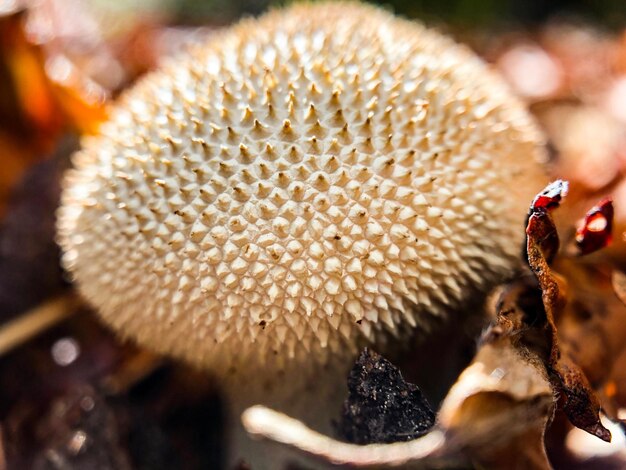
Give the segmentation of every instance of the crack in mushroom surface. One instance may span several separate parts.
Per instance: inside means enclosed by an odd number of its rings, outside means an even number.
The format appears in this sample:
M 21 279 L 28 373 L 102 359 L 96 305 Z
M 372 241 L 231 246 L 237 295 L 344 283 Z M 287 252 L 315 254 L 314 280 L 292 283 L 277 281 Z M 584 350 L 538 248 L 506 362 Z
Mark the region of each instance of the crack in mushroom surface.
M 86 137 L 65 180 L 57 230 L 65 267 L 72 273 L 80 291 L 114 329 L 148 347 L 218 371 L 248 368 L 282 369 L 286 364 L 325 363 L 332 357 L 353 355 L 361 345 L 417 328 L 456 309 L 473 293 L 486 291 L 517 264 L 527 202 L 542 184 L 542 137 L 522 105 L 475 54 L 438 33 L 375 8 L 356 4 L 301 4 L 237 24 L 142 79 L 112 106 L 110 117 L 95 136 Z

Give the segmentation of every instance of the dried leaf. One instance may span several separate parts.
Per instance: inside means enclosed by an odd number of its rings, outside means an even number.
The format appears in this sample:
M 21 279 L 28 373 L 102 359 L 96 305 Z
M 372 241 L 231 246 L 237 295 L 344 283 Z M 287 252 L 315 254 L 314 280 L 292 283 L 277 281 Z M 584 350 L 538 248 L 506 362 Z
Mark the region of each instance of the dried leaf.
M 546 365 L 556 390 L 562 397 L 562 407 L 572 424 L 606 441 L 610 441 L 612 435 L 602 424 L 599 416 L 600 406 L 599 401 L 582 371 L 570 358 L 562 355 L 558 345 L 557 331 L 555 321 L 563 310 L 566 300 L 559 286 L 560 282 L 553 273 L 549 265 L 558 250 L 558 235 L 549 211 L 557 207 L 563 194 L 562 186 L 558 181 L 548 186 L 533 202 L 527 228 L 527 249 L 529 266 L 539 282 L 546 318 L 546 327 L 551 337 L 550 357 Z
M 613 202 L 609 197 L 600 202 L 590 210 L 586 214 L 583 224 L 577 229 L 575 239 L 581 255 L 589 254 L 606 247 L 611 243 L 612 239 L 613 215 L 614 217 Z
M 540 361 L 532 354 L 526 354 L 515 344 L 514 337 L 504 334 L 496 337 L 480 348 L 472 364 L 465 370 L 444 401 L 439 416 L 440 425 L 447 431 L 447 439 L 463 444 L 463 449 L 472 459 L 490 468 L 510 468 L 523 464 L 525 468 L 550 468 L 543 444 L 543 435 L 554 408 L 552 389 L 546 373 Z
M 605 428 L 601 422 L 599 415 L 600 409 L 600 404 L 599 400 L 579 366 L 574 363 L 571 359 L 564 355 L 552 367 L 552 371 L 560 382 L 558 389 L 561 394 L 561 398 L 563 402 L 562 406 L 563 410 L 572 424 L 581 429 L 590 433 L 607 442 L 611 442 L 611 434 L 609 430 Z

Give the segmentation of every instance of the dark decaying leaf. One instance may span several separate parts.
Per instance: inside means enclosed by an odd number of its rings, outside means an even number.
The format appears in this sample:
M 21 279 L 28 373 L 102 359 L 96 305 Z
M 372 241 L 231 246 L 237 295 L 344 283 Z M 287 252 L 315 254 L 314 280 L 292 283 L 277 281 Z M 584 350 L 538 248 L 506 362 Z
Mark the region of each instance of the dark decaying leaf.
M 349 395 L 344 404 L 342 418 L 338 427 L 339 434 L 349 442 L 360 444 L 407 441 L 421 436 L 434 425 L 435 415 L 419 388 L 415 385 L 406 382 L 397 368 L 380 355 L 366 348 L 362 352 L 350 372 L 348 378 Z

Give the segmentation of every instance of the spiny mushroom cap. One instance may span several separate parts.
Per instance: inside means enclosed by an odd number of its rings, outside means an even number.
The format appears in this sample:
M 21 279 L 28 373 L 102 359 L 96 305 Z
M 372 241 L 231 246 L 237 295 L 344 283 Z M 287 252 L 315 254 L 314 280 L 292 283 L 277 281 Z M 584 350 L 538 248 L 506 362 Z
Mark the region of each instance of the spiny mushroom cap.
M 520 254 L 526 205 L 540 185 L 540 136 L 526 111 L 476 56 L 439 34 L 374 8 L 352 4 L 297 5 L 235 26 L 144 79 L 121 98 L 97 137 L 86 138 L 66 179 L 58 225 L 64 265 L 74 276 L 80 290 L 115 329 L 149 347 L 219 371 L 235 366 L 266 367 L 313 362 L 354 351 L 362 343 L 414 326 L 459 307 L 469 295 L 486 289 L 511 270 Z

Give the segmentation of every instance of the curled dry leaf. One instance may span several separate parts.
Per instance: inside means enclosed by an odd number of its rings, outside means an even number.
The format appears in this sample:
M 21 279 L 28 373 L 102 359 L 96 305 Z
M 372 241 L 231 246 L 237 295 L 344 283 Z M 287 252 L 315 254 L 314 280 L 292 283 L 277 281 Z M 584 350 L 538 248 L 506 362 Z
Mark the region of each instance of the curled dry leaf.
M 545 327 L 550 337 L 550 352 L 547 367 L 555 390 L 559 395 L 562 408 L 572 424 L 606 441 L 610 441 L 612 435 L 602 424 L 599 417 L 600 403 L 582 370 L 569 357 L 562 355 L 558 345 L 558 339 L 555 321 L 563 311 L 566 301 L 563 286 L 564 281 L 554 274 L 549 265 L 558 250 L 559 242 L 555 224 L 550 214 L 551 210 L 557 208 L 567 189 L 567 184 L 558 181 L 549 185 L 533 202 L 527 228 L 527 243 L 528 263 L 538 282 L 542 293 L 543 306 L 545 310 Z
M 562 408 L 570 421 L 573 425 L 607 442 L 611 442 L 611 433 L 600 421 L 600 401 L 579 366 L 566 356 L 562 356 L 553 366 L 552 371 L 556 390 L 561 393 Z
M 454 446 L 461 446 L 465 454 L 488 468 L 512 468 L 519 466 L 526 468 L 550 468 L 543 443 L 543 438 L 546 426 L 553 413 L 554 402 L 549 380 L 535 353 L 520 350 L 512 330 L 505 333 L 496 325 L 489 333 L 490 338 L 479 350 L 473 362 L 462 374 L 445 399 L 439 414 L 439 423 L 446 431 L 447 441 Z

